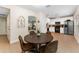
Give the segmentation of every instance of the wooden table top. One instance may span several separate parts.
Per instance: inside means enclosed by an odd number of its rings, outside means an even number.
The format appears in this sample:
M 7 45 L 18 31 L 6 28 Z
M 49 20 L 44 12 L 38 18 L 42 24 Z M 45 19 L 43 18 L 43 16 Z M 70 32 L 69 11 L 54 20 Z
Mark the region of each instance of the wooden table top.
M 26 42 L 32 43 L 41 44 L 46 43 L 52 41 L 53 38 L 50 37 L 50 35 L 44 33 L 40 33 L 42 34 L 38 37 L 35 35 L 30 35 L 30 34 L 25 36 L 24 39 Z

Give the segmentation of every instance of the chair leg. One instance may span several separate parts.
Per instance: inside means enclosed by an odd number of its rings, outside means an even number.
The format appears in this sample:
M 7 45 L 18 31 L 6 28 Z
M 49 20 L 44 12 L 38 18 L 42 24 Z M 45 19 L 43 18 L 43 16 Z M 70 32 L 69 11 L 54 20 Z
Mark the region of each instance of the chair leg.
M 23 53 L 25 53 L 25 51 L 20 52 Z

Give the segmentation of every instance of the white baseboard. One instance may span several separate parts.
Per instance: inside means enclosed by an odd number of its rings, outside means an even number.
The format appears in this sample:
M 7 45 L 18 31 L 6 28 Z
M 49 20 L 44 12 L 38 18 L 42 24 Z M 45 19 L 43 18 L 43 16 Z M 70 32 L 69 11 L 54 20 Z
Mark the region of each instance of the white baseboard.
M 17 38 L 16 40 L 10 41 L 10 45 L 11 44 L 15 43 L 19 41 Z

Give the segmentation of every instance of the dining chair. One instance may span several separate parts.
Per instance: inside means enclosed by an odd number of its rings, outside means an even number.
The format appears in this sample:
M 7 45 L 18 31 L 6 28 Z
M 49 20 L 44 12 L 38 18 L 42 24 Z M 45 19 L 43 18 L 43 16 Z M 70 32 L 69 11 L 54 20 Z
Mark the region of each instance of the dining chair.
M 51 35 L 51 32 L 47 32 L 45 33 Z
M 18 37 L 20 42 L 21 50 L 22 48 L 22 53 L 27 52 L 25 51 L 30 51 L 33 47 L 31 43 L 24 43 L 24 42 L 21 35 L 18 36 L 20 37 Z
M 40 52 L 43 53 L 56 53 L 57 52 L 58 44 L 58 40 L 55 40 L 55 41 L 48 43 L 47 46 L 43 46 L 40 48 Z
M 51 39 L 53 39 L 53 37 L 51 33 L 52 32 L 49 32 L 45 33 L 49 35 L 47 36 Z
M 45 53 L 56 53 L 58 46 L 58 40 L 54 40 L 56 41 L 51 42 L 47 45 L 45 49 Z
M 53 42 L 53 37 L 50 32 L 45 33 L 47 34 L 48 38 L 52 40 Z M 47 46 L 48 43 L 50 43 L 50 41 L 44 44 L 41 44 L 41 46 Z

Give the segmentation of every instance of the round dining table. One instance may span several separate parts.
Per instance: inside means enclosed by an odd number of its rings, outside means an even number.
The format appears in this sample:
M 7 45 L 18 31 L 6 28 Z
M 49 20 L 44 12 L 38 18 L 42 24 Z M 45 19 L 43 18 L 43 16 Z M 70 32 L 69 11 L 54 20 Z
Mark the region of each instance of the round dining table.
M 29 34 L 24 37 L 24 39 L 26 42 L 36 44 L 37 48 L 36 49 L 38 53 L 39 51 L 39 49 L 41 44 L 45 44 L 51 41 L 52 41 L 52 39 L 54 38 L 49 35 L 45 33 L 41 33 L 38 37 L 38 35 L 31 35 Z

